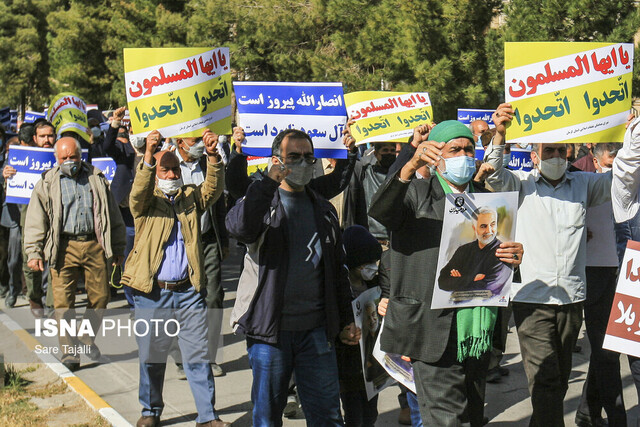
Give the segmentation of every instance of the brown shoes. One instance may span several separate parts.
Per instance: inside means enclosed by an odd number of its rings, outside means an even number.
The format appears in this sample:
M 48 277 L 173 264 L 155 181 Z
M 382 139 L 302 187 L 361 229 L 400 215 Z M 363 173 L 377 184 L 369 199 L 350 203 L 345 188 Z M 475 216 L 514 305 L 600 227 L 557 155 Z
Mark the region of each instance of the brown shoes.
M 139 420 L 137 421 L 136 426 L 137 427 L 155 427 L 159 426 L 160 422 L 160 417 L 158 416 L 141 416 Z
M 227 427 L 232 425 L 231 423 L 222 421 L 223 420 L 217 419 L 215 420 L 210 421 L 203 423 L 196 423 L 196 427 Z

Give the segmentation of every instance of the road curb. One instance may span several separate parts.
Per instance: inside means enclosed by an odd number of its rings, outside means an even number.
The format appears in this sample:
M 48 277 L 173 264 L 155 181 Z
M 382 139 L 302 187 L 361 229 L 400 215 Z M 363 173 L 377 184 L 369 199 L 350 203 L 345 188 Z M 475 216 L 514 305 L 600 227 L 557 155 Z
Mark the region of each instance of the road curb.
M 54 372 L 73 390 L 84 399 L 87 404 L 101 415 L 114 427 L 133 427 L 130 423 L 82 380 L 67 368 L 51 354 L 41 354 L 33 352 L 45 365 Z M 0 309 L 0 322 L 17 336 L 25 345 L 32 353 L 39 342 L 4 312 Z

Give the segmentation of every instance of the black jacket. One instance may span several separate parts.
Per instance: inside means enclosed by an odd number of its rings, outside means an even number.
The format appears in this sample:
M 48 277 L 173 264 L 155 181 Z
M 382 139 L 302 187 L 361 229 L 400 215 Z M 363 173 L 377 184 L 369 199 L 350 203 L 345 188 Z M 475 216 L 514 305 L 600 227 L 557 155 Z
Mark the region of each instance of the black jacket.
M 447 345 L 456 309 L 430 309 L 435 284 L 445 204 L 445 193 L 436 176 L 421 180 L 413 179 L 407 184 L 400 182 L 395 174 L 389 176 L 374 197 L 368 214 L 387 227 L 391 233 L 390 252 L 390 279 L 389 302 L 385 319 L 385 326 L 381 338 L 381 347 L 383 351 L 396 353 L 429 363 L 435 363 L 441 358 Z M 478 192 L 487 192 L 484 188 L 474 186 Z M 403 166 L 394 164 L 393 170 L 397 171 Z
M 279 183 L 266 176 L 253 182 L 247 190 L 247 194 L 228 213 L 226 223 L 230 236 L 247 245 L 248 249 L 231 319 L 236 329 L 250 337 L 270 343 L 278 342 L 289 257 L 287 241 L 288 227 L 295 227 L 296 220 L 287 220 L 278 190 Z M 350 286 L 348 279 L 341 233 L 334 207 L 315 191 L 307 187 L 307 191 L 314 208 L 315 221 L 322 248 L 322 266 L 324 270 L 324 303 L 326 315 L 327 336 L 331 342 L 336 338 L 342 327 L 353 321 Z

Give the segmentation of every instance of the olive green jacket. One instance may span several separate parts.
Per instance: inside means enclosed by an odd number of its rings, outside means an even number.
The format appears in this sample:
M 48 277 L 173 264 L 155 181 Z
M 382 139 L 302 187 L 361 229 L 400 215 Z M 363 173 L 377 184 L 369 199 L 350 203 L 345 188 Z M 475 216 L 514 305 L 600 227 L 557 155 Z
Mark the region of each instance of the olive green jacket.
M 64 220 L 60 182 L 61 174 L 59 165 L 44 173 L 34 188 L 27 208 L 24 229 L 24 250 L 28 261 L 35 259 L 42 259 L 47 261 L 51 267 L 56 268 L 58 258 L 65 256 L 59 253 Z M 123 256 L 126 243 L 126 229 L 120 212 L 110 191 L 108 182 L 100 170 L 83 161 L 82 166 L 89 175 L 89 183 L 93 197 L 93 206 L 94 226 L 97 239 L 104 251 L 107 259 L 113 256 Z
M 221 196 L 224 188 L 224 176 L 223 163 L 219 161 L 215 163 L 208 162 L 205 180 L 200 186 L 192 185 L 184 185 L 174 197 L 173 203 L 155 186 L 156 166 L 150 167 L 143 162 L 139 163 L 130 195 L 129 203 L 135 226 L 135 239 L 133 248 L 128 257 L 121 283 L 145 293 L 151 292 L 155 277 L 162 261 L 164 253 L 163 249 L 169 239 L 176 215 L 180 223 L 189 265 L 188 272 L 191 283 L 198 292 L 206 282 L 203 265 L 204 258 L 200 222 L 203 212 Z

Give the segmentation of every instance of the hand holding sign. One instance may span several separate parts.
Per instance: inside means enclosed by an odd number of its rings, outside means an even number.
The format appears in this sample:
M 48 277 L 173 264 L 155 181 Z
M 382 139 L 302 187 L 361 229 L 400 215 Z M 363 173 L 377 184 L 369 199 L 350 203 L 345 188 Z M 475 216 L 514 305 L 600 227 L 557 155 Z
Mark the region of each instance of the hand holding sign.
M 413 133 L 413 138 L 411 144 L 417 148 L 420 143 L 428 140 L 428 136 L 431 130 L 436 124 L 432 123 L 433 124 L 427 124 L 415 127 Z
M 207 154 L 210 157 L 210 160 L 217 160 L 219 154 L 217 149 L 218 141 L 218 135 L 206 128 L 203 132 L 203 140 Z M 211 159 L 212 157 L 215 159 Z
M 356 139 L 352 136 L 351 131 L 351 127 L 355 122 L 355 120 L 351 119 L 349 119 L 344 130 L 342 131 L 343 137 L 343 143 L 348 150 L 352 152 L 356 149 Z
M 112 118 L 113 121 L 120 122 L 124 119 L 126 108 L 127 107 L 123 106 L 118 108 L 114 111 Z
M 151 165 L 155 164 L 154 154 L 156 153 L 159 144 L 162 136 L 158 130 L 154 130 L 147 136 L 146 141 L 146 149 L 144 157 L 144 162 Z

